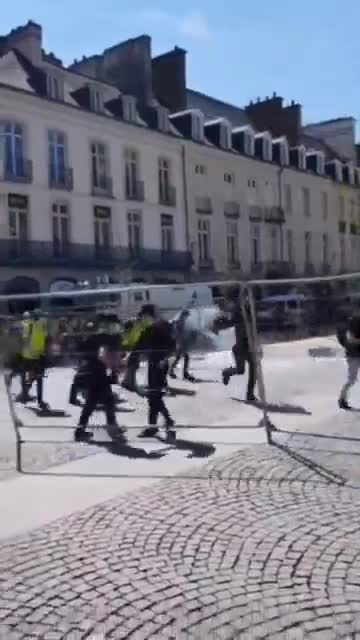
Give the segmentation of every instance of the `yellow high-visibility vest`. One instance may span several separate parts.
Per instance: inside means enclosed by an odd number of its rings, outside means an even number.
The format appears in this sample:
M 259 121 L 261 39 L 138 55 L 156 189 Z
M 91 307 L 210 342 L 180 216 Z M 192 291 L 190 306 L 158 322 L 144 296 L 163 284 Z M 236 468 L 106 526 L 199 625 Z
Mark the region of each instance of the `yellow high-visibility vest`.
M 129 350 L 133 349 L 139 340 L 142 334 L 147 328 L 153 324 L 153 320 L 149 318 L 144 318 L 143 320 L 137 321 L 127 334 L 125 336 L 122 341 L 123 346 Z
M 35 359 L 44 355 L 46 351 L 48 334 L 46 326 L 42 320 L 35 320 L 37 321 L 30 322 L 23 326 L 23 335 L 24 345 L 22 353 L 23 358 L 28 359 Z

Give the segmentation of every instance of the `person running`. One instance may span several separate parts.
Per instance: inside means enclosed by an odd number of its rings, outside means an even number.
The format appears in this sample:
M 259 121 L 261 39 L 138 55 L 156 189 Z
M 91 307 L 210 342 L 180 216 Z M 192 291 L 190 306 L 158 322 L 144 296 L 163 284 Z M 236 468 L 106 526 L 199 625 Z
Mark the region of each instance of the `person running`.
M 246 364 L 248 365 L 248 380 L 246 398 L 247 403 L 258 401 L 254 393 L 256 382 L 256 362 L 255 357 L 251 350 L 249 343 L 244 319 L 240 301 L 240 289 L 237 287 L 230 290 L 228 294 L 226 307 L 230 316 L 222 316 L 215 323 L 216 328 L 223 330 L 234 327 L 235 337 L 235 344 L 232 348 L 232 353 L 235 365 L 224 369 L 222 372 L 223 384 L 227 386 L 232 376 L 237 375 L 244 375 Z
M 186 327 L 187 320 L 189 319 L 190 313 L 189 309 L 184 309 L 181 313 L 177 320 L 174 321 L 175 334 L 175 338 L 177 346 L 175 356 L 175 358 L 170 366 L 169 375 L 173 380 L 177 378 L 175 370 L 182 357 L 183 359 L 183 379 L 191 382 L 195 382 L 195 377 L 190 374 L 189 369 L 190 363 L 189 348 L 194 339 L 196 332 L 191 330 Z
M 164 424 L 168 438 L 175 437 L 175 432 L 172 428 L 175 424 L 165 404 L 163 399 L 166 387 L 167 387 L 168 359 L 174 352 L 176 348 L 176 342 L 174 338 L 172 325 L 164 319 L 156 319 L 156 311 L 154 305 L 148 305 L 147 311 L 149 315 L 153 320 L 142 334 L 136 348 L 147 356 L 148 368 L 148 426 L 140 435 L 140 437 L 152 437 L 158 433 L 158 419 L 160 415 L 164 418 Z
M 92 438 L 93 434 L 87 430 L 89 420 L 91 416 L 98 407 L 101 404 L 104 408 L 108 428 L 115 428 L 119 429 L 119 433 L 123 433 L 124 429 L 121 430 L 117 422 L 115 410 L 115 401 L 111 386 L 111 375 L 109 376 L 107 372 L 109 363 L 107 357 L 107 350 L 101 347 L 100 350 L 89 354 L 87 360 L 86 387 L 86 401 L 81 413 L 80 419 L 74 435 L 75 441 L 86 441 Z
M 347 324 L 343 324 L 338 327 L 337 334 L 338 340 L 342 347 L 344 348 L 347 362 L 347 379 L 341 390 L 338 402 L 340 408 L 346 410 L 350 410 L 351 407 L 348 401 L 348 397 L 350 390 L 355 384 L 357 380 L 360 366 L 360 314 L 354 314 L 350 319 Z
M 136 375 L 140 366 L 142 354 L 137 345 L 141 343 L 141 337 L 154 322 L 153 311 L 153 305 L 148 304 L 143 306 L 136 320 L 128 322 L 129 329 L 123 337 L 122 346 L 129 354 L 127 361 L 126 373 L 122 382 L 122 387 L 129 391 L 134 392 L 137 388 Z
M 32 315 L 31 319 L 27 318 L 23 325 L 23 334 L 22 367 L 21 382 L 22 390 L 20 396 L 20 401 L 25 403 L 29 401 L 29 393 L 33 380 L 36 380 L 37 398 L 38 407 L 45 412 L 50 406 L 43 400 L 43 383 L 46 365 L 49 336 L 46 319 L 42 318 L 39 310 L 35 310 Z

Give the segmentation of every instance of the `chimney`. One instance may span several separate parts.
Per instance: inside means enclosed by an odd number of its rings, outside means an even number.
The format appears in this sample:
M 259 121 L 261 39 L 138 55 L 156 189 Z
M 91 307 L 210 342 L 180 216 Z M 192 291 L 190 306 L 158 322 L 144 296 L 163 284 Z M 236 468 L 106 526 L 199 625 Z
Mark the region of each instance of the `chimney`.
M 186 51 L 176 46 L 172 51 L 163 54 L 152 59 L 152 73 L 153 91 L 155 96 L 163 106 L 169 109 L 172 113 L 184 110 L 187 106 L 186 81 Z
M 34 22 L 30 21 L 25 25 L 14 29 L 4 38 L 6 39 L 5 48 L 7 50 L 14 48 L 16 49 L 25 56 L 36 66 L 40 64 L 42 59 L 42 27 Z
M 140 104 L 151 104 L 152 100 L 152 76 L 151 53 L 151 38 L 147 35 L 143 35 L 118 44 L 104 51 L 103 58 L 103 79 L 115 84 L 121 92 L 135 96 Z

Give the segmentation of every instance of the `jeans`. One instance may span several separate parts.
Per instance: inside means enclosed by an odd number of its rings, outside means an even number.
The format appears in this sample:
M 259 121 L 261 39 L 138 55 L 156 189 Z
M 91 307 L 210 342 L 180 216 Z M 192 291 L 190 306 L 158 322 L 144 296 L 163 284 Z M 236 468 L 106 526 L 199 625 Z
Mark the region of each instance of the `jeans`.
M 360 358 L 356 357 L 347 357 L 347 368 L 348 366 L 347 374 L 347 378 L 346 382 L 343 387 L 340 394 L 340 400 L 345 401 L 347 400 L 348 394 L 351 388 L 353 387 L 357 380 L 360 366 Z

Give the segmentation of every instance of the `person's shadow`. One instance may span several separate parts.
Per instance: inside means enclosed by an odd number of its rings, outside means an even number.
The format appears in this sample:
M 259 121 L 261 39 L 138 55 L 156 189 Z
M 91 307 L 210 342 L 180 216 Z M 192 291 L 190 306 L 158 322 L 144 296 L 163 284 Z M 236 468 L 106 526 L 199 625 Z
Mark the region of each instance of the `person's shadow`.
M 189 451 L 188 458 L 206 458 L 214 455 L 216 451 L 216 447 L 212 444 L 181 439 L 177 438 L 170 442 L 173 448 L 184 451 Z M 167 440 L 158 436 L 156 439 L 160 442 L 165 443 L 167 442 Z
M 32 411 L 37 417 L 42 418 L 70 418 L 72 414 L 68 414 L 67 411 L 49 408 L 42 408 L 31 406 L 26 406 L 26 408 Z
M 311 416 L 313 414 L 303 407 L 295 405 L 284 403 L 269 403 L 263 404 L 260 400 L 256 401 L 248 401 L 237 398 L 232 398 L 234 401 L 257 408 L 262 410 L 265 409 L 270 413 L 284 414 L 303 415 Z

